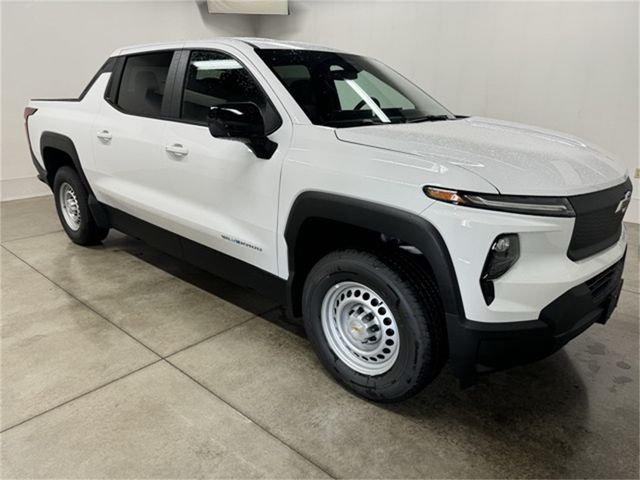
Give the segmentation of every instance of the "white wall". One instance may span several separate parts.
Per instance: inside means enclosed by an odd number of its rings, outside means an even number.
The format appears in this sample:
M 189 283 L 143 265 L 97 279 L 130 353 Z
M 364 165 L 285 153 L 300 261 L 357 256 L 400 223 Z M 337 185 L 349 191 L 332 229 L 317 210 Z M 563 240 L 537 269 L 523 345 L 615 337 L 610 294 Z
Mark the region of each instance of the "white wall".
M 1 29 L 2 133 L 0 180 L 1 199 L 26 197 L 50 192 L 45 186 L 35 179 L 35 172 L 28 153 L 22 118 L 24 107 L 30 98 L 76 97 L 82 90 L 111 52 L 118 47 L 131 44 L 190 38 L 201 38 L 229 35 L 252 35 L 251 17 L 232 15 L 212 15 L 207 12 L 205 1 L 197 2 L 193 0 L 169 2 L 165 1 L 75 1 L 71 2 L 15 1 L 0 0 Z
M 624 161 L 631 175 L 639 167 L 638 132 L 638 4 L 634 2 L 494 2 L 366 1 L 290 1 L 291 16 L 287 17 L 262 17 L 256 20 L 256 33 L 261 36 L 319 43 L 379 58 L 407 75 L 456 113 L 488 116 L 537 125 L 572 133 L 601 145 Z M 634 210 L 628 213 L 627 220 L 638 221 L 639 181 L 634 179 Z

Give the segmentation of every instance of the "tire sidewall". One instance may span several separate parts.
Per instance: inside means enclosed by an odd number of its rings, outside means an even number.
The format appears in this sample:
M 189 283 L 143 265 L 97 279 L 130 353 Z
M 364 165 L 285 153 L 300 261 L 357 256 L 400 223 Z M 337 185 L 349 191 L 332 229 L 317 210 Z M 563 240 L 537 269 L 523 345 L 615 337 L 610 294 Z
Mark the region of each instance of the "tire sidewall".
M 62 167 L 57 171 L 54 181 L 54 187 L 53 191 L 55 200 L 56 210 L 63 228 L 67 234 L 75 243 L 84 244 L 88 243 L 91 232 L 90 231 L 91 215 L 88 206 L 88 197 L 85 189 L 75 171 L 67 167 Z M 73 189 L 77 199 L 81 217 L 79 229 L 73 230 L 67 223 L 63 214 L 63 208 L 60 202 L 60 192 L 61 186 L 65 183 L 69 184 Z
M 376 268 L 356 258 L 343 258 L 338 262 L 320 262 L 311 272 L 305 285 L 303 296 L 303 314 L 305 329 L 315 351 L 325 368 L 341 383 L 361 395 L 383 401 L 388 397 L 392 397 L 404 390 L 409 382 L 419 374 L 420 364 L 417 360 L 424 358 L 424 350 L 429 347 L 415 340 L 424 336 L 425 326 L 424 319 L 417 317 L 415 312 L 409 307 L 409 303 L 390 270 L 385 268 Z M 376 292 L 395 316 L 400 342 L 398 356 L 393 366 L 385 373 L 374 376 L 365 375 L 353 370 L 340 360 L 330 347 L 326 339 L 322 325 L 321 313 L 323 300 L 330 287 L 344 281 L 352 281 L 364 284 Z

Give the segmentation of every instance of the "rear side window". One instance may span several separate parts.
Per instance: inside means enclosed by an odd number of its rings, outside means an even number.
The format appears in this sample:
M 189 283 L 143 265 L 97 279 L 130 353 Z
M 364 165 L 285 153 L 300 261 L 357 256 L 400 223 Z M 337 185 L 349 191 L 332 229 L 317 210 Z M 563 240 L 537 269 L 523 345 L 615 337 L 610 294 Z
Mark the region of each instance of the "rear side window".
M 274 132 L 281 124 L 281 120 L 275 108 L 257 82 L 245 67 L 234 58 L 221 52 L 207 51 L 195 51 L 191 53 L 186 75 L 182 97 L 181 118 L 192 123 L 206 124 L 210 107 L 235 102 L 253 102 L 261 109 L 264 118 L 266 132 Z
M 162 102 L 165 94 L 166 82 L 171 61 L 173 56 L 173 52 L 157 52 L 153 53 L 131 56 L 126 59 L 122 75 L 118 96 L 117 104 L 124 112 L 137 115 L 157 117 L 161 115 Z

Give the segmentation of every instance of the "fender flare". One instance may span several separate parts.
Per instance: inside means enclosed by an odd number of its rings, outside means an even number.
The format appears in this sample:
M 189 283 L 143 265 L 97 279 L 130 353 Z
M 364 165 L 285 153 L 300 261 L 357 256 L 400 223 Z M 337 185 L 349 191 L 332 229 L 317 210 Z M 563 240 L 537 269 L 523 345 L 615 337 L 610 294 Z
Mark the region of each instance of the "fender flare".
M 293 283 L 296 269 L 294 254 L 298 235 L 304 222 L 311 218 L 318 218 L 337 221 L 385 234 L 391 237 L 399 239 L 417 248 L 424 256 L 432 268 L 441 296 L 447 319 L 465 319 L 458 281 L 448 249 L 438 230 L 427 220 L 417 215 L 391 207 L 353 198 L 321 192 L 310 191 L 300 194 L 294 202 L 290 210 L 284 234 L 287 245 L 289 268 L 289 285 Z
M 74 143 L 69 137 L 50 131 L 45 131 L 41 134 L 40 141 L 40 153 L 44 163 L 45 161 L 45 150 L 48 148 L 53 148 L 63 152 L 69 156 L 84 185 L 88 192 L 92 192 L 81 165 Z M 53 186 L 52 172 L 47 171 L 47 175 L 48 183 Z
M 44 154 L 46 148 L 53 148 L 63 152 L 68 155 L 72 162 L 75 169 L 78 173 L 80 179 L 88 194 L 88 205 L 92 215 L 97 224 L 105 229 L 110 227 L 109 216 L 105 209 L 99 204 L 85 175 L 73 141 L 68 137 L 64 135 L 49 131 L 45 131 L 41 134 L 40 141 L 40 149 L 41 157 L 46 167 L 45 155 Z M 53 190 L 53 172 L 47 171 L 46 175 L 47 182 Z

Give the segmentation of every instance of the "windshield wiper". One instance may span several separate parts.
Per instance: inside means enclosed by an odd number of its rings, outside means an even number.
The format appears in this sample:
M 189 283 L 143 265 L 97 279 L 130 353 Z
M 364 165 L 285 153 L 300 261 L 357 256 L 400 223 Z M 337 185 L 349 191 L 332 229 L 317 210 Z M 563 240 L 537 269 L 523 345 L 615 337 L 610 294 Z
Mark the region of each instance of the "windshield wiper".
M 322 124 L 326 126 L 337 127 L 358 127 L 363 126 L 384 125 L 390 123 L 384 123 L 378 120 L 374 119 L 343 119 L 339 120 L 327 120 Z
M 436 121 L 449 120 L 450 118 L 448 115 L 444 114 L 440 115 L 428 115 L 420 117 L 413 118 L 407 120 L 407 123 L 415 123 L 431 121 Z

